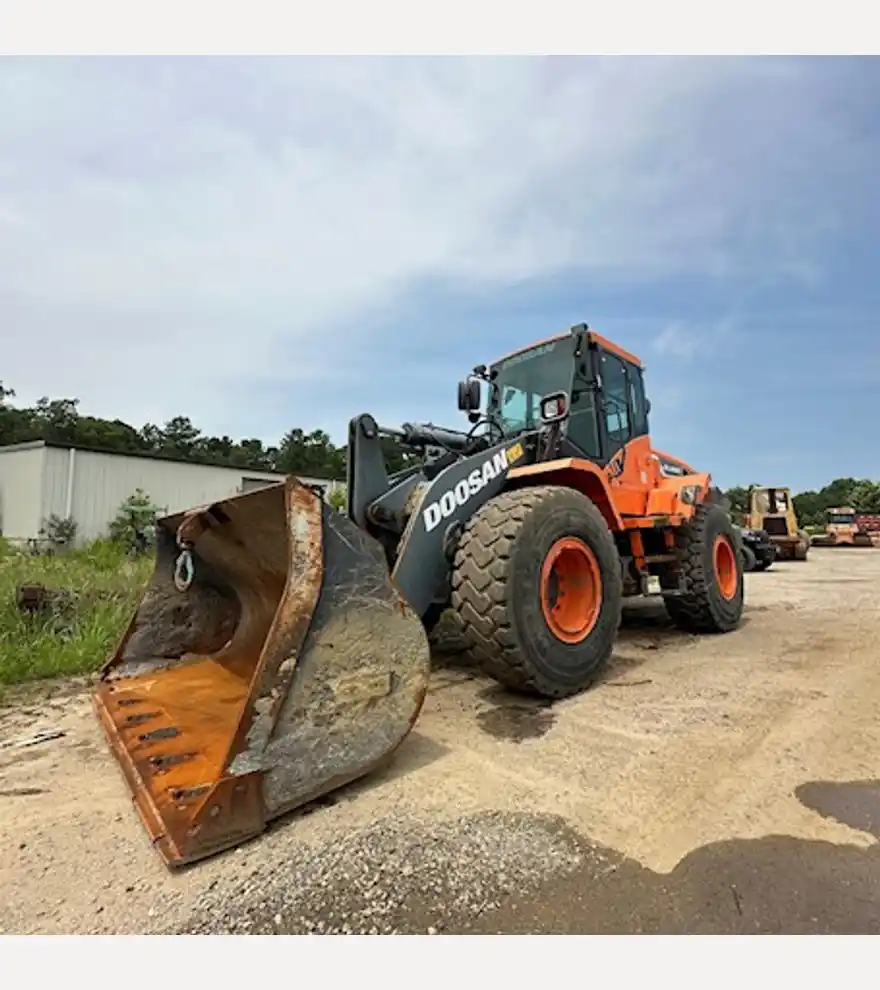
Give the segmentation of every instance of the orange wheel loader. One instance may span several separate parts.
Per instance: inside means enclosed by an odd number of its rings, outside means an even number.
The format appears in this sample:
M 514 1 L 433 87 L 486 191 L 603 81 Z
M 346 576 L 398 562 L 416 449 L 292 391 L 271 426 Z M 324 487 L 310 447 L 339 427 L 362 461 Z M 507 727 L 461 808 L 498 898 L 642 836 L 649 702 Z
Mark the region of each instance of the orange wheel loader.
M 268 821 L 370 772 L 388 759 L 416 722 L 427 689 L 430 665 L 428 634 L 446 609 L 455 609 L 471 652 L 486 672 L 511 689 L 557 700 L 583 690 L 595 680 L 613 652 L 624 596 L 660 595 L 674 623 L 690 632 L 719 633 L 736 629 L 744 607 L 740 538 L 711 476 L 651 447 L 642 365 L 636 357 L 582 325 L 475 370 L 458 388 L 458 404 L 471 423 L 467 432 L 418 423 L 387 431 L 365 413 L 349 423 L 347 513 L 337 513 L 295 479 L 159 520 L 155 572 L 132 621 L 102 673 L 94 697 L 97 711 L 156 849 L 169 867 L 195 861 L 261 833 Z M 386 434 L 420 454 L 420 464 L 389 476 L 379 441 Z

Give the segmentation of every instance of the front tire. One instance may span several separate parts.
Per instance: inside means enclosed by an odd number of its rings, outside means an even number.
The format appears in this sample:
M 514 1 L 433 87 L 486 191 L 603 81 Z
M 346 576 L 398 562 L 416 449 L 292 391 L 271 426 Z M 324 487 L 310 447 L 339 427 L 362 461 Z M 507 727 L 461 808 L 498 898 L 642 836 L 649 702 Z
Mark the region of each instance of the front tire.
M 678 628 L 695 633 L 718 633 L 731 631 L 738 627 L 743 612 L 744 596 L 742 558 L 738 552 L 739 542 L 734 526 L 726 512 L 717 505 L 703 503 L 697 506 L 691 520 L 676 531 L 675 537 L 682 582 L 682 596 L 664 598 L 668 614 Z
M 742 550 L 743 570 L 745 572 L 750 572 L 758 568 L 758 564 L 755 553 L 747 546 L 743 546 Z
M 582 493 L 564 487 L 545 486 L 507 491 L 478 510 L 466 525 L 456 552 L 452 577 L 452 604 L 465 628 L 473 657 L 485 672 L 511 689 L 554 699 L 575 694 L 592 684 L 611 656 L 621 616 L 622 596 L 621 564 L 614 539 L 598 507 Z

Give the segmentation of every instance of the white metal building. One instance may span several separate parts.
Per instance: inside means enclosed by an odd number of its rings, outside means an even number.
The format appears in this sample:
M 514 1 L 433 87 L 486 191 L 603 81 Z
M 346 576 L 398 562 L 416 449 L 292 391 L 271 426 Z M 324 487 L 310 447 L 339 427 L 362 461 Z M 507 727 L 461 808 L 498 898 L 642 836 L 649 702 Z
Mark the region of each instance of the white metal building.
M 165 514 L 177 511 L 283 480 L 282 474 L 208 465 L 153 456 L 120 454 L 38 441 L 0 447 L 0 535 L 14 542 L 37 539 L 41 528 L 50 515 L 74 519 L 77 524 L 77 541 L 88 541 L 105 535 L 122 502 L 140 487 Z M 342 483 L 323 479 L 301 478 L 303 482 L 321 489 L 325 497 Z

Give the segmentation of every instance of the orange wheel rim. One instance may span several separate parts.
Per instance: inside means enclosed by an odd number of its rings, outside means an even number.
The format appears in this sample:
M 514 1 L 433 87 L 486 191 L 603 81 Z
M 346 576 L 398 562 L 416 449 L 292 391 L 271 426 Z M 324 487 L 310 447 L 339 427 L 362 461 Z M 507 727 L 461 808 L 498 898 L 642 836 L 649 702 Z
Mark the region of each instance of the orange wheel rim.
M 738 575 L 735 551 L 728 537 L 720 534 L 715 540 L 713 546 L 713 566 L 716 582 L 722 597 L 726 600 L 730 600 L 735 597 L 738 585 Z
M 542 610 L 545 621 L 556 638 L 567 644 L 578 644 L 588 636 L 597 622 L 602 602 L 602 583 L 599 565 L 593 551 L 580 539 L 571 537 L 561 539 L 552 546 L 543 564 L 540 581 Z

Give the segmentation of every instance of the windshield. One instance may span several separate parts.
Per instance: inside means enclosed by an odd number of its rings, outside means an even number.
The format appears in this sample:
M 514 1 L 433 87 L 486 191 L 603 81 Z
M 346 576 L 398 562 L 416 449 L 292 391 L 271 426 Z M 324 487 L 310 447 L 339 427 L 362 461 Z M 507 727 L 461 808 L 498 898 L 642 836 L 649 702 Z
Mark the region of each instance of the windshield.
M 828 522 L 833 525 L 849 525 L 855 522 L 855 513 L 830 513 L 828 517 Z
M 764 514 L 784 514 L 788 512 L 788 494 L 785 490 L 765 489 L 755 491 L 754 495 L 756 508 L 759 513 Z
M 570 392 L 573 369 L 573 338 L 564 339 L 539 345 L 513 355 L 492 366 L 491 373 L 494 387 L 490 389 L 487 411 L 487 415 L 501 426 L 506 435 L 537 428 L 540 424 L 540 401 L 543 396 L 558 391 Z

